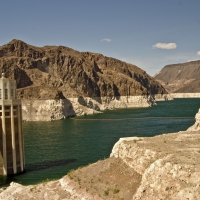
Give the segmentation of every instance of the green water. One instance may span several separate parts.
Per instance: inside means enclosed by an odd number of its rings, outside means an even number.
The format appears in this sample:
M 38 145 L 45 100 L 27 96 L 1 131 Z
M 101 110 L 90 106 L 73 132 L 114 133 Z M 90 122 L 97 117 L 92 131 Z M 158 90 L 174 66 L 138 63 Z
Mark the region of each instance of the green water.
M 58 179 L 67 174 L 67 172 L 71 169 L 88 164 L 104 158 L 109 157 L 113 146 L 121 137 L 140 136 L 152 136 L 164 133 L 168 133 L 186 130 L 189 126 L 193 125 L 195 121 L 194 117 L 200 107 L 200 99 L 176 99 L 172 101 L 162 102 L 158 102 L 156 106 L 149 108 L 121 109 L 106 111 L 102 114 L 99 114 L 57 121 L 47 122 L 26 122 L 23 124 L 25 145 L 26 172 L 22 174 L 8 177 L 0 177 L 0 182 L 1 186 L 6 186 L 12 181 L 20 183 L 24 185 L 31 184 L 35 184 L 47 180 Z

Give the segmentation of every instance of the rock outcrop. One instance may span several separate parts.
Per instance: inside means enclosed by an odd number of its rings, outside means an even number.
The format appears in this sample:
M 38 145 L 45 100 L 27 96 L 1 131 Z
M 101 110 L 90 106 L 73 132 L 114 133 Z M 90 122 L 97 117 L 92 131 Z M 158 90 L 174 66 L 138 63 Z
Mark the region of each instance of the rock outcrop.
M 162 84 L 169 93 L 174 93 L 172 92 L 179 93 L 200 93 L 200 60 L 196 61 L 193 61 L 185 63 L 176 64 L 170 65 L 165 66 L 159 73 L 154 76 L 155 79 Z
M 62 119 L 72 116 L 78 116 L 92 114 L 99 113 L 104 110 L 110 110 L 118 108 L 141 107 L 148 107 L 155 104 L 155 99 L 151 96 L 146 95 L 142 96 L 133 96 L 125 97 L 125 96 L 114 98 L 110 100 L 106 97 L 95 97 L 97 98 L 83 97 L 75 98 L 61 99 L 39 100 L 35 99 L 31 100 L 22 100 L 22 108 L 23 112 L 22 113 L 24 121 L 48 121 Z M 166 100 L 163 95 L 162 101 Z M 100 100 L 103 103 L 99 103 Z
M 37 112 L 37 116 L 33 113 L 32 120 L 37 120 L 42 113 L 39 114 L 40 107 L 42 107 L 44 114 L 48 112 L 49 104 L 48 100 L 56 100 L 50 106 L 54 105 L 60 107 L 60 101 L 56 101 L 57 100 L 64 99 L 64 105 L 66 101 L 67 103 L 64 107 L 68 107 L 69 102 L 71 102 L 71 111 L 57 114 L 54 113 L 48 118 L 57 119 L 61 116 L 67 117 L 72 114 L 75 115 L 80 113 L 79 109 L 76 109 L 80 99 L 90 98 L 92 102 L 97 102 L 95 107 L 85 108 L 85 114 L 90 113 L 92 108 L 93 112 L 99 111 L 99 109 L 113 107 L 113 105 L 117 105 L 117 107 L 144 106 L 150 106 L 154 104 L 155 100 L 153 96 L 159 94 L 164 100 L 167 96 L 167 93 L 162 86 L 144 71 L 134 65 L 126 63 L 116 59 L 103 56 L 102 54 L 86 52 L 79 52 L 64 46 L 51 46 L 37 47 L 29 45 L 19 40 L 13 40 L 7 44 L 0 47 L 0 72 L 5 72 L 6 76 L 17 80 L 17 97 L 22 99 L 23 107 L 25 112 L 30 108 L 34 107 Z M 27 100 L 34 101 L 30 104 L 34 106 L 27 106 Z M 76 98 L 75 105 L 70 99 Z M 45 101 L 47 102 L 46 111 L 44 105 Z M 80 110 L 84 105 L 80 104 Z M 34 102 L 36 100 L 43 100 L 39 101 Z M 41 106 L 38 103 L 41 102 Z
M 132 199 L 180 199 L 199 199 L 200 186 L 199 184 L 200 166 L 199 159 L 197 160 L 200 148 L 198 142 L 200 138 L 200 132 L 181 132 L 178 133 L 163 135 L 150 138 L 122 138 L 114 147 L 111 156 L 122 159 L 131 168 L 132 168 L 142 176 L 140 184 Z
M 172 200 L 188 199 L 193 200 L 200 199 L 200 148 L 199 144 L 200 138 L 200 131 L 186 131 L 176 133 L 159 135 L 159 136 L 145 138 L 143 137 L 121 138 L 115 145 L 109 158 L 97 162 L 88 166 L 76 170 L 72 170 L 65 176 L 59 180 L 36 185 L 24 186 L 19 184 L 13 183 L 6 189 L 1 189 L 0 198 L 9 200 L 13 199 L 22 200 L 34 198 L 37 199 L 54 199 L 80 200 L 84 199 L 91 200 L 115 199 L 134 200 L 145 200 L 150 199 L 157 200 L 174 199 Z
M 196 121 L 195 124 L 188 129 L 188 131 L 199 131 L 200 129 L 200 108 L 199 111 L 196 115 L 195 118 Z

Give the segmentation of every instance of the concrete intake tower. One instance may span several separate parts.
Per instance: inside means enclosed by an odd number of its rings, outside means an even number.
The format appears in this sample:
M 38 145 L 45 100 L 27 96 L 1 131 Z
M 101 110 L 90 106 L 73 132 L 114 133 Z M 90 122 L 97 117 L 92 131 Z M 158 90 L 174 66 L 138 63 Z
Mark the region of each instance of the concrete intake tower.
M 22 127 L 22 121 L 21 100 L 16 98 L 16 81 L 4 77 L 6 76 L 2 72 L 2 78 L 0 78 L 0 175 L 7 175 L 16 174 L 24 171 L 24 165 L 25 167 L 24 158 L 24 145 Z

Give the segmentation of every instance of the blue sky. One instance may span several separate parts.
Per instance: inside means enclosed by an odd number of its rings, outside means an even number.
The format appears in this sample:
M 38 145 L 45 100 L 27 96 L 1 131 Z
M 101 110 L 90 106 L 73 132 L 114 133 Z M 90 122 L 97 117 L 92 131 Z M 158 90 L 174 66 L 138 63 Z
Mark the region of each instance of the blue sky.
M 160 71 L 165 65 L 170 64 L 186 62 L 192 60 L 200 60 L 200 0 L 98 0 L 37 0 L 32 1 L 30 0 L 2 0 L 0 6 L 0 45 L 5 44 L 15 38 L 36 46 L 53 45 L 61 45 L 69 47 L 79 51 L 86 51 L 102 53 L 103 55 L 116 58 L 136 65 L 144 70 L 150 75 L 154 75 Z

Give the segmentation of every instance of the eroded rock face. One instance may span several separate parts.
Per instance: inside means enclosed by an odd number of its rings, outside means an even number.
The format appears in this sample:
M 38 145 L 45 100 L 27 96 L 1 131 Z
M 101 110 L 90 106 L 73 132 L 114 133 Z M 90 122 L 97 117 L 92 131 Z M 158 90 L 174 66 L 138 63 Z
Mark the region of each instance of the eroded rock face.
M 166 95 L 167 93 L 163 87 L 144 71 L 134 65 L 126 63 L 116 59 L 103 56 L 102 54 L 86 52 L 79 52 L 67 47 L 59 46 L 51 46 L 37 47 L 29 45 L 19 40 L 13 40 L 7 44 L 0 47 L 0 72 L 5 72 L 6 77 L 15 78 L 17 82 L 17 97 L 23 100 L 47 100 L 70 99 L 91 98 L 99 104 L 104 107 L 104 98 L 107 102 L 111 102 L 114 100 L 118 100 L 122 105 L 124 101 L 119 99 L 134 99 L 134 96 L 143 96 L 145 97 L 140 99 L 146 99 L 146 103 L 140 103 L 134 102 L 136 106 L 141 105 L 150 106 L 154 104 L 152 100 L 148 100 L 157 94 L 161 95 Z M 126 100 L 133 103 L 133 101 Z
M 113 58 L 106 57 L 101 54 L 86 52 L 79 52 L 67 47 L 59 46 L 53 46 L 37 47 L 29 45 L 19 40 L 13 40 L 9 43 L 0 47 L 0 70 L 5 72 L 8 77 L 13 76 L 14 73 L 14 78 L 18 78 L 19 75 L 18 85 L 28 90 L 32 87 L 41 87 L 45 90 L 49 90 L 49 87 L 62 91 L 64 97 L 69 98 L 82 96 L 87 97 L 104 97 L 129 96 L 155 94 L 165 94 L 166 90 L 144 71 L 134 65 L 123 62 Z M 32 92 L 30 97 L 24 93 L 20 97 L 24 99 L 30 98 L 43 99 L 49 99 L 48 94 L 42 95 L 41 92 L 37 93 Z
M 123 138 L 117 143 L 115 145 L 111 154 L 111 157 L 121 158 L 124 162 L 140 174 L 142 175 L 142 180 L 139 187 L 134 195 L 132 199 L 188 199 L 199 199 L 200 184 L 199 186 L 200 165 L 198 157 L 200 146 L 199 147 L 200 133 L 199 131 L 197 132 L 181 132 L 173 134 L 169 134 L 148 138 Z
M 12 183 L 6 190 L 1 189 L 0 199 L 18 199 L 22 200 L 34 198 L 37 199 L 57 199 L 80 200 L 84 199 L 91 200 L 113 199 L 136 200 L 143 200 L 154 199 L 152 200 L 169 199 L 177 200 L 184 199 L 188 199 L 193 200 L 200 199 L 200 155 L 199 157 L 200 148 L 199 144 L 200 138 L 200 131 L 186 131 L 177 133 L 167 134 L 145 138 L 134 137 L 130 138 L 121 138 L 115 145 L 109 158 L 97 162 L 88 166 L 69 172 L 68 175 L 59 180 L 31 186 L 23 186 L 19 184 Z
M 22 113 L 24 121 L 47 121 L 63 119 L 67 117 L 74 116 L 78 116 L 92 114 L 99 113 L 104 110 L 110 110 L 118 108 L 142 107 L 148 107 L 155 104 L 155 99 L 150 96 L 121 96 L 122 97 L 113 98 L 111 101 L 110 98 L 104 97 L 97 97 L 93 98 L 87 97 L 71 98 L 65 99 L 37 100 L 39 99 L 22 100 Z
M 196 121 L 195 124 L 188 129 L 188 131 L 196 131 L 200 130 L 200 108 L 199 111 L 196 115 L 195 118 Z

